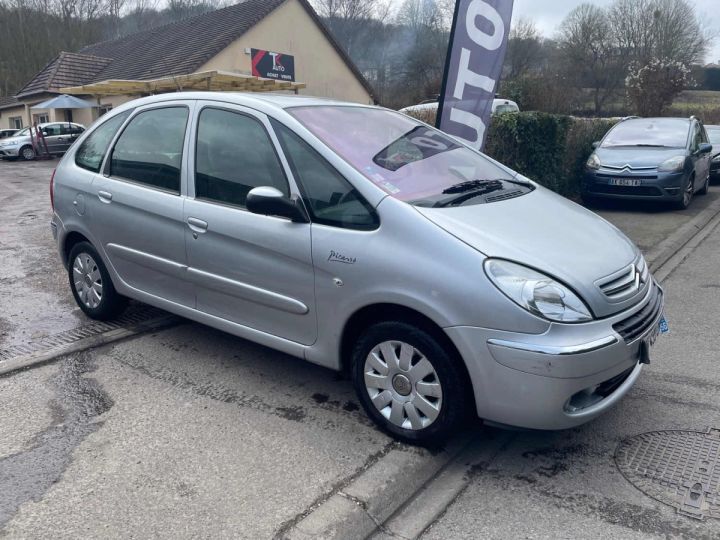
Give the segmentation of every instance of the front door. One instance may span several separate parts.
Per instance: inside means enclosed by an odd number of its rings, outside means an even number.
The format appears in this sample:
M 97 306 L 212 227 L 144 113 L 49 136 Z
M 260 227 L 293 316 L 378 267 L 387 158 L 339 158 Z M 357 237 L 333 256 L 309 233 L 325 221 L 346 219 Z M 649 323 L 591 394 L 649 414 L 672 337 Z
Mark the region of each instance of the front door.
M 193 286 L 186 280 L 187 260 L 185 250 L 185 223 L 183 219 L 183 199 L 181 195 L 183 150 L 185 145 L 186 127 L 190 113 L 187 105 L 175 102 L 140 110 L 130 119 L 117 139 L 107 159 L 104 174 L 95 176 L 91 206 L 93 227 L 111 264 L 123 282 L 132 288 L 187 307 L 194 307 L 195 300 Z
M 200 105 L 195 129 L 195 143 L 189 155 L 194 179 L 194 197 L 188 197 L 184 211 L 189 280 L 196 285 L 197 310 L 268 334 L 306 345 L 312 344 L 316 340 L 317 330 L 314 295 L 314 275 L 311 252 L 311 226 L 306 223 L 294 223 L 286 219 L 254 214 L 246 211 L 245 204 L 247 194 L 253 187 L 274 186 L 287 195 L 293 193 L 276 149 L 276 141 L 265 116 L 241 107 L 219 107 L 208 104 Z

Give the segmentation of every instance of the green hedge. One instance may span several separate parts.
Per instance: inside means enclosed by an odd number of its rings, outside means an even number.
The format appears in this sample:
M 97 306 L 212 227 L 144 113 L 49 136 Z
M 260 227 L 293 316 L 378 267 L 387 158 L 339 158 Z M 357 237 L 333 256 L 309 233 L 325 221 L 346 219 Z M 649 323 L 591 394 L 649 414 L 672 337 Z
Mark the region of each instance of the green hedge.
M 588 119 L 534 112 L 526 112 L 515 114 L 505 114 L 494 117 L 489 130 L 485 149 L 485 153 L 509 167 L 553 190 L 567 197 L 574 198 L 578 196 L 584 165 L 592 151 L 592 143 L 600 140 L 616 121 L 607 119 Z

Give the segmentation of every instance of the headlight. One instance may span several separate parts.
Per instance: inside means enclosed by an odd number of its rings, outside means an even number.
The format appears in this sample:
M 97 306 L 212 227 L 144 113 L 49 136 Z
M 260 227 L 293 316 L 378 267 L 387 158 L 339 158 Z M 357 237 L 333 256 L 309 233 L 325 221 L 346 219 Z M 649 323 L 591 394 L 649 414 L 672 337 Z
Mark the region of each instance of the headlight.
M 676 172 L 681 170 L 684 168 L 685 160 L 685 156 L 677 156 L 667 160 L 661 164 L 658 168 L 658 172 Z
M 586 164 L 588 168 L 593 170 L 597 170 L 601 167 L 601 163 L 598 157 L 595 153 L 593 153 L 588 160 Z
M 720 163 L 720 154 L 716 156 L 712 159 L 713 164 L 714 163 Z
M 484 265 L 486 273 L 498 289 L 521 307 L 534 314 L 552 321 L 567 323 L 587 322 L 593 319 L 592 315 L 581 299 L 567 287 L 553 279 L 532 269 L 517 264 L 502 260 L 488 259 Z

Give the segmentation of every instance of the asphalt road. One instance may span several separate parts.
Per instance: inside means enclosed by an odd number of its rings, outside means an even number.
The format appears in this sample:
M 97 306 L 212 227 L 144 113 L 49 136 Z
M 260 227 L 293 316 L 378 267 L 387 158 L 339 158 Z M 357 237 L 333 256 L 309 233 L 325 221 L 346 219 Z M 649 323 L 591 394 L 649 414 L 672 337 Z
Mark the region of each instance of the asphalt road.
M 395 450 L 425 457 L 429 452 L 397 444 L 376 430 L 359 409 L 350 384 L 331 372 L 188 321 L 170 329 L 64 357 L 53 363 L 0 377 L 0 537 L 105 538 L 266 538 L 280 535 L 337 488 Z M 473 445 L 462 457 L 466 484 L 455 501 L 422 533 L 425 538 L 641 538 L 656 537 L 719 538 L 720 520 L 694 521 L 644 495 L 620 475 L 612 456 L 623 438 L 654 430 L 720 428 L 720 378 L 714 321 L 720 320 L 719 293 L 720 232 L 718 228 L 665 282 L 671 331 L 653 350 L 653 362 L 629 396 L 609 414 L 583 428 L 557 433 L 506 432 L 472 427 Z M 47 185 L 52 163 L 4 163 L 0 163 L 0 204 L 5 218 L 0 225 L 0 349 L 89 323 L 73 303 L 50 236 Z M 598 210 L 647 250 L 671 234 L 719 196 L 717 186 L 708 198 L 699 198 L 686 214 L 613 205 Z M 489 457 L 488 440 L 502 443 Z

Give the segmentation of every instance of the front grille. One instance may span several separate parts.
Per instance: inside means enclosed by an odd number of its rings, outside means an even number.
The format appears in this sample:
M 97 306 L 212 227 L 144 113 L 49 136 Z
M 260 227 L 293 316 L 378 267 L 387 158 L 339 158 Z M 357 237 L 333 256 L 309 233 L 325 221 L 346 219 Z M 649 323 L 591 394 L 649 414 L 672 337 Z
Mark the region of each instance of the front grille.
M 591 185 L 589 187 L 589 191 L 592 193 L 616 195 L 628 195 L 653 197 L 658 196 L 662 196 L 662 193 L 660 189 L 656 187 L 646 186 L 622 186 L 600 185 Z
M 633 342 L 647 332 L 653 324 L 655 324 L 660 315 L 663 303 L 663 296 L 659 287 L 653 285 L 653 290 L 651 294 L 651 298 L 643 308 L 629 317 L 613 325 L 613 328 L 628 344 Z
M 638 262 L 632 264 L 623 272 L 604 279 L 596 283 L 606 297 L 613 301 L 619 301 L 627 298 L 638 292 L 647 281 L 649 277 L 649 269 L 644 259 L 640 258 Z

